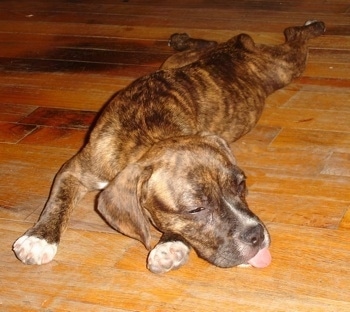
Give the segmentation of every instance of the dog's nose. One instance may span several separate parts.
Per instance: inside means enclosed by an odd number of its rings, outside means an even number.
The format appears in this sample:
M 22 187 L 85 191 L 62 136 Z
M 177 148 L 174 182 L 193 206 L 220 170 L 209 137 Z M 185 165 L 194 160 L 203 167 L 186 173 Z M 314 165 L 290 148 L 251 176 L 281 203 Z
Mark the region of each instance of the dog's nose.
M 259 245 L 263 242 L 264 238 L 264 230 L 261 224 L 258 224 L 258 225 L 248 228 L 240 237 L 244 242 L 254 246 L 258 246 Z

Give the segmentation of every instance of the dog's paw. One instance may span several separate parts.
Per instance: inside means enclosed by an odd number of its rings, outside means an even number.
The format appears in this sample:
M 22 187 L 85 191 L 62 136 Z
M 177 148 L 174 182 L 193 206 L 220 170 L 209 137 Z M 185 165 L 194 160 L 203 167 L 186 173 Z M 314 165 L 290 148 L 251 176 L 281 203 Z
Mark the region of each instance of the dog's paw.
M 317 23 L 319 21 L 317 20 L 308 20 L 303 24 L 306 26 L 310 25 L 314 23 Z
M 171 36 L 168 42 L 168 46 L 173 48 L 174 50 L 179 51 L 183 51 L 189 48 L 188 44 L 188 40 L 190 39 L 189 35 L 185 33 L 176 33 L 172 35 Z
M 187 262 L 189 256 L 190 248 L 181 241 L 174 241 L 170 242 L 160 243 L 149 253 L 147 267 L 151 272 L 156 273 L 163 273 L 179 268 Z
M 312 36 L 311 38 L 319 36 L 323 34 L 326 30 L 326 26 L 322 21 L 314 20 L 309 20 L 305 22 L 304 26 L 308 26 L 309 28 L 310 33 L 311 31 Z
M 41 239 L 35 236 L 31 236 L 23 235 L 13 244 L 13 249 L 17 257 L 21 261 L 26 264 L 35 264 L 39 265 L 48 263 L 53 259 L 57 251 L 57 244 L 52 244 L 48 243 L 45 239 Z

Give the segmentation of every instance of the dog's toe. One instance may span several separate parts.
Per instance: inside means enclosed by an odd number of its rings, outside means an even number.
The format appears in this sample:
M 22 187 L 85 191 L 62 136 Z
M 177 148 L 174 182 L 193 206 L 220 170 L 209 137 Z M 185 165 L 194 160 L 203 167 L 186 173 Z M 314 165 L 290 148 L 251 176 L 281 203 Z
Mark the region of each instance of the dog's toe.
M 306 26 L 310 25 L 314 23 L 318 22 L 318 20 L 308 20 L 303 24 Z
M 147 267 L 151 272 L 156 273 L 164 273 L 176 269 L 180 267 L 187 262 L 189 255 L 189 251 L 190 251 L 189 247 L 180 241 L 176 241 L 172 242 L 160 243 L 149 253 Z
M 51 261 L 54 257 L 57 251 L 57 244 L 52 244 L 48 243 L 45 239 L 41 239 L 35 236 L 31 236 L 23 235 L 14 243 L 13 248 L 14 251 L 19 260 L 26 264 L 35 264 L 39 265 L 47 263 Z

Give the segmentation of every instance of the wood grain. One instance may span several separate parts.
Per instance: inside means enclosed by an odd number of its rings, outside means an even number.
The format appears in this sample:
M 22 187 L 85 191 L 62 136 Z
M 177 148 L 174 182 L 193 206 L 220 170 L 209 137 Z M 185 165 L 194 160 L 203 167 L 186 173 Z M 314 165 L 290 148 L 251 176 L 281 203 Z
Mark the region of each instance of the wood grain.
M 350 311 L 350 74 L 350 5 L 348 0 L 321 1 L 277 0 L 210 1 L 206 0 L 150 1 L 137 0 L 119 1 L 4 0 L 0 2 L 0 298 L 0 311 L 98 311 L 135 312 L 204 311 Z M 193 36 L 223 41 L 241 32 L 249 33 L 258 43 L 277 44 L 283 41 L 282 30 L 286 27 L 303 23 L 310 19 L 321 19 L 328 25 L 326 34 L 310 42 L 309 61 L 304 75 L 269 97 L 262 117 L 255 130 L 231 145 L 237 160 L 248 177 L 249 194 L 247 199 L 251 208 L 265 222 L 271 233 L 273 263 L 265 269 L 240 268 L 220 269 L 200 259 L 192 251 L 189 263 L 179 270 L 162 275 L 154 275 L 146 269 L 147 252 L 140 243 L 116 232 L 106 224 L 95 210 L 97 192 L 87 195 L 75 210 L 56 257 L 52 263 L 42 266 L 26 266 L 17 260 L 12 251 L 12 243 L 37 220 L 47 199 L 52 181 L 62 164 L 81 148 L 97 112 L 115 92 L 140 76 L 155 71 L 172 51 L 167 45 L 168 37 L 175 32 L 187 32 Z M 161 234 L 152 230 L 152 243 L 156 243 Z

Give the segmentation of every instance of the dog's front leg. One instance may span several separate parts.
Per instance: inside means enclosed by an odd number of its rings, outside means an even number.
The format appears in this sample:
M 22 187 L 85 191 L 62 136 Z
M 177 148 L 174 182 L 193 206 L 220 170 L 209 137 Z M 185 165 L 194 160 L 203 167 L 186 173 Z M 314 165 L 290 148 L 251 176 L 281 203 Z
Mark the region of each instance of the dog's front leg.
M 165 233 L 161 238 L 158 244 L 151 251 L 148 256 L 147 267 L 151 272 L 156 273 L 165 273 L 171 270 L 177 269 L 184 265 L 187 262 L 189 257 L 190 247 L 182 238 L 177 235 L 173 234 Z
M 90 189 L 89 185 L 84 185 L 83 181 L 86 179 L 86 172 L 83 180 L 83 172 L 79 155 L 77 155 L 65 164 L 58 173 L 55 179 L 50 196 L 47 202 L 38 222 L 14 243 L 13 249 L 19 259 L 26 264 L 42 264 L 50 262 L 56 254 L 61 235 L 67 225 L 69 217 L 75 205 L 86 193 Z

